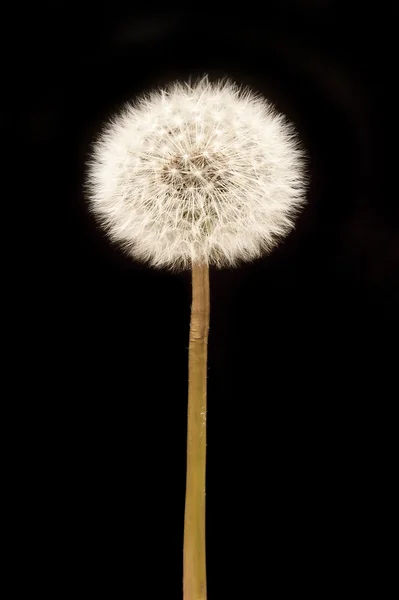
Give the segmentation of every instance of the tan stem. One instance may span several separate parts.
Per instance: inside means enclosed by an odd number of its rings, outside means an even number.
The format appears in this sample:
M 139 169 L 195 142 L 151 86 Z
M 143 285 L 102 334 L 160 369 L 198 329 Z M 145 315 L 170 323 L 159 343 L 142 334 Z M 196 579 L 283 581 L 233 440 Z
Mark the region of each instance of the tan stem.
M 187 434 L 187 466 L 184 534 L 183 565 L 183 600 L 207 600 L 206 572 L 205 533 L 205 493 L 206 459 L 207 363 L 207 352 L 210 306 L 209 277 L 209 265 L 192 265 L 192 300 L 189 345 L 188 429 Z

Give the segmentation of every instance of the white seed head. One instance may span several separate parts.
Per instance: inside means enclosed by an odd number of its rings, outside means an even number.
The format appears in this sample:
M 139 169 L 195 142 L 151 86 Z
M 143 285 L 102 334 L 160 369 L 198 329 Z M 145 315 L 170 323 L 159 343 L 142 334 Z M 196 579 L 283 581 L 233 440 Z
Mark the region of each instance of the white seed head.
M 205 263 L 219 267 L 232 266 L 267 253 L 293 226 L 295 217 L 305 201 L 306 182 L 304 154 L 292 125 L 263 98 L 226 80 L 211 84 L 206 77 L 193 83 L 174 83 L 164 90 L 156 91 L 127 106 L 106 127 L 95 144 L 88 167 L 87 187 L 91 210 L 112 239 L 117 242 L 133 257 L 149 262 L 152 266 L 185 269 L 196 263 Z

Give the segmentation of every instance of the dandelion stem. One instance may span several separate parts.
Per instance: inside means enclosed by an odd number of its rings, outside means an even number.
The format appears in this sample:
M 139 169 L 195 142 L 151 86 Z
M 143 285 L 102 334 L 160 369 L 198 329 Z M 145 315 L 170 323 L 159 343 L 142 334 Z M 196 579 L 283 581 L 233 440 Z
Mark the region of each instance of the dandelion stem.
M 207 352 L 210 306 L 209 277 L 209 265 L 192 265 L 192 300 L 189 345 L 189 375 L 188 398 L 186 502 L 185 508 L 183 564 L 183 600 L 207 600 L 206 574 L 205 531 L 205 492 L 206 458 L 207 362 Z

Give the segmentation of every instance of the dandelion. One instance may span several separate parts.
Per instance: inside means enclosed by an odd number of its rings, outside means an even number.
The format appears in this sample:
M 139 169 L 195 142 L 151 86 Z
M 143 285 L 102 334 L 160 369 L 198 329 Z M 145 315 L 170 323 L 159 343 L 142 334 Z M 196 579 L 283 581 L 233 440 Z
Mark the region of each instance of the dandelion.
M 305 158 L 293 126 L 261 96 L 248 89 L 244 89 L 227 79 L 213 83 L 206 77 L 190 83 L 177 82 L 142 97 L 135 104 L 128 104 L 104 129 L 94 147 L 88 167 L 87 181 L 90 209 L 109 237 L 133 257 L 157 268 L 166 268 L 173 271 L 191 269 L 193 290 L 190 329 L 186 503 L 185 512 L 183 586 L 185 600 L 206 600 L 205 539 L 206 384 L 207 350 L 209 323 L 209 267 L 221 268 L 235 266 L 269 252 L 293 227 L 296 216 L 304 204 L 306 191 Z

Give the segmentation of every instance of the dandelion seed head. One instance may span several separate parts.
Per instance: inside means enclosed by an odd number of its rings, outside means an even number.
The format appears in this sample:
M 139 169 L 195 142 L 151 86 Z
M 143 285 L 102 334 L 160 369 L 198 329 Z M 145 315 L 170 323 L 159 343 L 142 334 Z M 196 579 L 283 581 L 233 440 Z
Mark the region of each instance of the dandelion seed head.
M 297 214 L 304 204 L 306 191 L 305 156 L 292 125 L 262 97 L 227 80 L 211 83 L 206 77 L 191 84 L 176 82 L 164 90 L 158 90 L 127 106 L 106 125 L 94 147 L 88 166 L 87 183 L 90 208 L 108 235 L 134 257 L 149 262 L 152 266 L 186 270 L 194 263 L 206 263 L 220 268 L 251 260 L 268 252 L 292 229 Z

